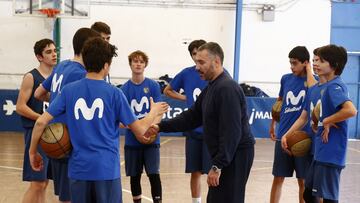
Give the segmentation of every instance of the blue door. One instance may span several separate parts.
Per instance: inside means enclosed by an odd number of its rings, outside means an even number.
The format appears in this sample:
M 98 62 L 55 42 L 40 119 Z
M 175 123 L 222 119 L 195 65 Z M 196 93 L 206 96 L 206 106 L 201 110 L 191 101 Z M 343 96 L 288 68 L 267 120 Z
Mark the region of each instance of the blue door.
M 360 67 L 360 3 L 354 2 L 332 2 L 331 29 L 331 43 L 334 44 L 340 45 L 346 48 L 348 52 L 348 61 L 343 73 L 342 74 L 343 79 L 347 85 L 349 90 L 350 96 L 355 106 L 359 109 L 360 73 L 359 69 Z M 360 139 L 360 125 L 359 114 L 354 118 L 350 119 L 349 124 L 349 138 L 355 138 Z

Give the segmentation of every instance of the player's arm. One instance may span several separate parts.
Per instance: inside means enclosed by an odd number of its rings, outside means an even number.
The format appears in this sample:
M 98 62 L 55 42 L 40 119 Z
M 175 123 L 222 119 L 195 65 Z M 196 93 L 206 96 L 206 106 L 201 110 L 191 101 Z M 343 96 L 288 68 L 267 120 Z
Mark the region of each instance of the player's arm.
M 184 101 L 186 101 L 186 96 L 179 93 L 174 90 L 173 89 L 169 83 L 165 88 L 164 90 L 164 94 L 168 97 L 179 100 Z
M 276 125 L 276 121 L 272 118 L 269 130 L 270 137 L 274 142 L 276 139 L 275 129 Z M 277 99 L 277 101 L 282 101 L 282 97 L 279 96 Z
M 357 110 L 351 101 L 346 101 L 341 105 L 341 109 L 334 114 L 331 115 L 331 116 L 324 118 L 323 123 L 323 125 L 334 124 L 339 122 L 344 121 L 356 115 L 357 114 Z
M 44 130 L 47 125 L 53 118 L 53 116 L 47 112 L 45 112 L 37 119 L 32 132 L 32 137 L 30 146 L 29 151 L 29 155 L 31 167 L 36 171 L 39 171 L 43 169 L 43 160 L 41 155 L 37 152 L 37 148 L 39 141 L 40 138 Z
M 313 74 L 312 67 L 311 68 L 311 64 L 309 61 L 306 65 L 306 71 L 307 81 L 308 87 L 310 87 L 314 85 L 318 82 L 315 78 Z
M 42 84 L 40 84 L 35 91 L 34 96 L 37 99 L 41 101 L 49 101 L 50 97 L 50 93 L 44 88 Z
M 32 74 L 28 73 L 24 76 L 24 77 L 20 88 L 17 100 L 16 107 L 16 111 L 19 115 L 23 116 L 32 120 L 36 120 L 40 115 L 40 114 L 32 110 L 27 104 L 32 94 L 32 90 L 34 85 L 34 80 Z
M 322 136 L 322 141 L 325 143 L 329 142 L 328 141 L 328 137 L 331 125 L 332 126 L 337 128 L 336 123 L 347 120 L 348 119 L 356 115 L 357 113 L 357 111 L 355 107 L 352 102 L 348 100 L 341 104 L 341 109 L 335 113 L 323 119 L 323 127 L 324 129 L 321 136 Z
M 293 132 L 301 129 L 305 126 L 308 120 L 308 116 L 307 111 L 303 110 L 300 116 L 294 123 L 290 128 L 283 136 L 281 140 L 281 145 L 282 147 L 286 152 L 291 154 L 289 150 L 288 151 L 287 140 L 287 136 L 291 135 Z
M 143 136 L 148 129 L 154 122 L 158 117 L 158 116 L 162 116 L 164 113 L 168 111 L 168 109 L 169 105 L 165 102 L 160 102 L 154 103 L 153 99 L 151 97 L 150 99 L 151 109 L 149 113 L 142 119 L 141 120 L 137 120 L 127 126 L 132 130 L 138 140 L 143 140 L 144 138 Z

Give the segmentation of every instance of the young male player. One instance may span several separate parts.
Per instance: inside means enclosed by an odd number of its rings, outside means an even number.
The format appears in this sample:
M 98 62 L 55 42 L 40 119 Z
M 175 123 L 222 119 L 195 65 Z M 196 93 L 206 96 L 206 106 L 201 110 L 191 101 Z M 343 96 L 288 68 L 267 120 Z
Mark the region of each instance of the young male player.
M 154 143 L 148 144 L 143 144 L 138 141 L 131 130 L 127 129 L 125 136 L 125 161 L 126 175 L 130 177 L 131 190 L 134 203 L 141 203 L 141 196 L 142 192 L 141 185 L 141 175 L 144 167 L 150 182 L 153 201 L 155 203 L 160 203 L 162 200 L 162 189 L 160 177 L 160 137 L 158 136 Z M 148 56 L 143 52 L 138 50 L 131 53 L 128 57 L 129 64 L 132 72 L 132 77 L 121 88 L 131 107 L 138 119 L 142 119 L 150 110 L 150 98 L 153 98 L 155 102 L 159 102 L 161 99 L 160 85 L 155 81 L 145 77 L 144 73 L 149 61 Z M 160 119 L 156 121 L 156 123 L 160 121 Z
M 88 28 L 79 28 L 73 38 L 73 45 L 74 55 L 73 59 L 69 60 L 65 60 L 59 63 L 54 69 L 51 75 L 44 81 L 41 84 L 36 90 L 34 95 L 37 99 L 44 100 L 48 100 L 48 93 L 50 93 L 50 98 L 49 100 L 50 104 L 54 101 L 56 97 L 60 94 L 65 85 L 81 79 L 85 77 L 86 73 L 82 56 L 81 51 L 85 43 L 89 38 L 101 36 L 95 31 Z M 62 202 L 70 202 L 71 199 L 70 192 L 68 174 L 68 157 L 61 159 L 51 159 L 52 172 L 53 176 L 54 186 L 54 190 L 55 194 L 59 196 L 59 200 Z M 54 122 L 59 122 L 68 124 L 65 120 L 66 114 L 62 115 L 57 115 L 53 121 Z
M 25 74 L 20 88 L 16 106 L 16 112 L 21 116 L 21 120 L 25 131 L 24 139 L 25 141 L 25 149 L 23 167 L 23 181 L 29 181 L 30 185 L 23 198 L 23 203 L 41 202 L 45 202 L 45 196 L 48 183 L 48 165 L 49 161 L 45 156 L 44 161 L 44 170 L 40 172 L 37 172 L 31 169 L 28 153 L 28 150 L 30 146 L 32 131 L 36 120 L 44 111 L 45 103 L 34 98 L 34 92 L 35 90 L 43 80 L 49 76 L 54 66 L 56 65 L 57 59 L 56 47 L 53 41 L 49 39 L 43 39 L 36 42 L 34 46 L 34 52 L 36 57 L 39 62 L 39 66 L 36 68 Z M 39 147 L 39 153 L 44 154 L 44 153 Z

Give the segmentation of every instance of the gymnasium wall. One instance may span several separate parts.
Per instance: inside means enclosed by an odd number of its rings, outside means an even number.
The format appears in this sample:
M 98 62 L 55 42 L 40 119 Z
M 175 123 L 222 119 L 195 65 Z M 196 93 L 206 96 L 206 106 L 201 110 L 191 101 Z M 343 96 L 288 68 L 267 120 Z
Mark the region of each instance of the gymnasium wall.
M 72 57 L 71 40 L 75 31 L 81 27 L 89 27 L 94 21 L 103 21 L 109 24 L 112 30 L 112 37 L 111 42 L 119 48 L 119 57 L 115 58 L 112 66 L 111 75 L 116 83 L 120 83 L 131 75 L 126 56 L 133 50 L 140 49 L 148 53 L 150 60 L 149 66 L 146 71 L 147 76 L 154 78 L 167 74 L 172 77 L 184 67 L 192 65 L 192 61 L 187 52 L 187 43 L 194 39 L 203 38 L 209 41 L 216 41 L 223 47 L 225 54 L 224 66 L 231 73 L 233 73 L 235 20 L 235 7 L 230 9 L 204 8 L 191 8 L 113 5 L 91 5 L 90 19 L 61 19 L 61 59 Z M 287 54 L 291 48 L 297 45 L 306 45 L 310 51 L 319 46 L 329 43 L 330 35 L 330 19 L 331 5 L 329 0 L 313 0 L 291 1 L 285 5 L 278 3 L 285 1 L 273 0 L 260 0 L 254 1 L 244 0 L 241 35 L 240 80 L 258 86 L 271 96 L 276 96 L 278 92 L 280 76 L 289 71 Z M 0 46 L 0 60 L 2 64 L 0 68 L 0 89 L 15 89 L 19 87 L 21 79 L 23 73 L 36 66 L 37 62 L 33 54 L 32 47 L 35 41 L 44 37 L 52 37 L 51 29 L 48 20 L 42 18 L 20 17 L 11 16 L 12 1 L 6 0 L 0 0 L 0 27 L 1 31 Z M 263 3 L 274 3 L 277 7 L 275 11 L 275 20 L 271 22 L 264 22 L 261 15 L 251 2 L 255 2 L 257 6 Z

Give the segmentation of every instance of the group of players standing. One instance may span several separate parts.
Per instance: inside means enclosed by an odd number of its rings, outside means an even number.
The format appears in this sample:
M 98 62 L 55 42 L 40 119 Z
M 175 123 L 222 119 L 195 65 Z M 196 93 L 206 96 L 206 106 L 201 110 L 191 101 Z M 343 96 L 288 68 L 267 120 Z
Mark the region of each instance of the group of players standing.
M 275 141 L 275 147 L 273 167 L 272 173 L 274 177 L 270 197 L 270 203 L 278 203 L 280 200 L 281 190 L 285 177 L 292 177 L 295 169 L 299 188 L 299 202 L 313 203 L 314 202 L 333 203 L 338 202 L 339 196 L 340 171 L 345 167 L 345 163 L 347 146 L 347 130 L 348 132 L 347 119 L 356 115 L 357 111 L 349 97 L 349 93 L 346 86 L 340 77 L 347 62 L 347 52 L 343 47 L 334 45 L 328 45 L 317 48 L 313 51 L 313 71 L 317 76 L 318 82 L 312 72 L 309 59 L 309 52 L 304 46 L 297 46 L 290 51 L 288 56 L 290 61 L 292 73 L 286 74 L 281 78 L 281 86 L 279 94 L 278 101 L 282 101 L 279 125 L 275 134 L 275 121 L 273 120 L 270 127 L 270 138 Z M 302 157 L 294 157 L 289 150 L 287 144 L 287 137 L 297 130 L 304 130 L 312 139 L 312 145 L 310 154 Z M 314 123 L 312 119 L 313 112 L 315 105 L 320 105 L 320 118 L 318 123 Z
M 154 203 L 162 201 L 162 189 L 160 177 L 160 137 L 150 144 L 144 135 L 151 126 L 161 131 L 182 131 L 197 128 L 186 132 L 186 172 L 191 174 L 190 186 L 193 203 L 201 203 L 201 174 L 208 174 L 209 191 L 207 202 L 244 202 L 245 188 L 254 157 L 254 139 L 249 130 L 245 99 L 240 87 L 235 87 L 229 76 L 222 68 L 223 54 L 221 47 L 214 43 L 207 43 L 203 40 L 195 40 L 189 44 L 188 50 L 196 65 L 181 70 L 164 90 L 164 94 L 172 98 L 185 101 L 190 110 L 186 113 L 170 121 L 161 122 L 162 114 L 167 111 L 168 105 L 161 101 L 159 84 L 143 75 L 149 60 L 147 55 L 141 51 L 136 51 L 127 56 L 133 77 L 121 87 L 122 92 L 110 84 L 109 72 L 112 59 L 116 54 L 116 47 L 108 43 L 111 34 L 110 27 L 101 22 L 96 22 L 91 28 L 81 28 L 75 34 L 73 39 L 74 59 L 63 61 L 56 65 L 56 48 L 54 42 L 48 39 L 39 40 L 33 48 L 40 65 L 25 75 L 21 86 L 17 103 L 17 112 L 21 115 L 25 132 L 25 147 L 23 180 L 31 182 L 22 202 L 44 202 L 48 178 L 53 179 L 55 192 L 61 202 L 121 202 L 120 162 L 119 157 L 119 124 L 127 129 L 125 139 L 125 170 L 130 179 L 132 196 L 135 203 L 141 202 L 141 176 L 144 166 L 150 182 L 152 196 Z M 284 177 L 291 177 L 295 168 L 299 185 L 299 201 L 314 202 L 320 201 L 319 197 L 325 202 L 337 202 L 338 196 L 340 173 L 345 164 L 347 124 L 346 120 L 357 113 L 348 96 L 347 89 L 340 77 L 347 60 L 345 48 L 329 45 L 314 50 L 314 70 L 319 78 L 319 83 L 314 79 L 309 63 L 309 54 L 305 47 L 295 47 L 289 54 L 292 73 L 283 76 L 278 100 L 283 101 L 278 131 L 275 136 L 275 122 L 270 127 L 271 138 L 276 140 L 273 171 L 274 179 L 271 192 L 270 202 L 279 202 Z M 37 145 L 38 141 L 43 130 L 50 121 L 67 123 L 74 148 L 71 156 L 63 159 L 48 159 Z M 286 137 L 294 131 L 303 128 L 309 119 L 312 109 L 319 101 L 322 105 L 319 126 L 316 133 L 309 127 L 306 128 L 313 139 L 312 157 L 295 158 L 287 154 Z M 216 127 L 208 124 L 216 118 L 202 118 L 211 114 L 208 109 L 220 106 L 224 115 Z M 232 127 L 224 127 L 223 123 L 228 123 L 227 118 L 240 121 Z M 204 138 L 204 130 L 210 135 L 215 133 L 216 143 L 208 137 Z M 45 112 L 42 101 L 50 101 L 50 106 Z M 225 107 L 228 102 L 235 110 L 228 112 Z M 201 56 L 211 58 L 210 66 Z M 205 88 L 204 94 L 197 103 L 197 98 Z M 87 134 L 86 139 L 74 135 Z M 226 98 L 235 92 L 238 97 Z M 239 190 L 228 190 L 237 187 L 233 184 L 239 185 Z M 229 134 L 222 137 L 221 130 Z M 196 58 L 198 50 L 203 54 Z M 184 90 L 185 95 L 179 93 L 180 89 Z M 72 110 L 75 105 L 79 111 Z M 97 122 L 101 118 L 106 122 Z M 200 127 L 203 120 L 204 128 Z M 333 177 L 329 182 L 328 176 Z

